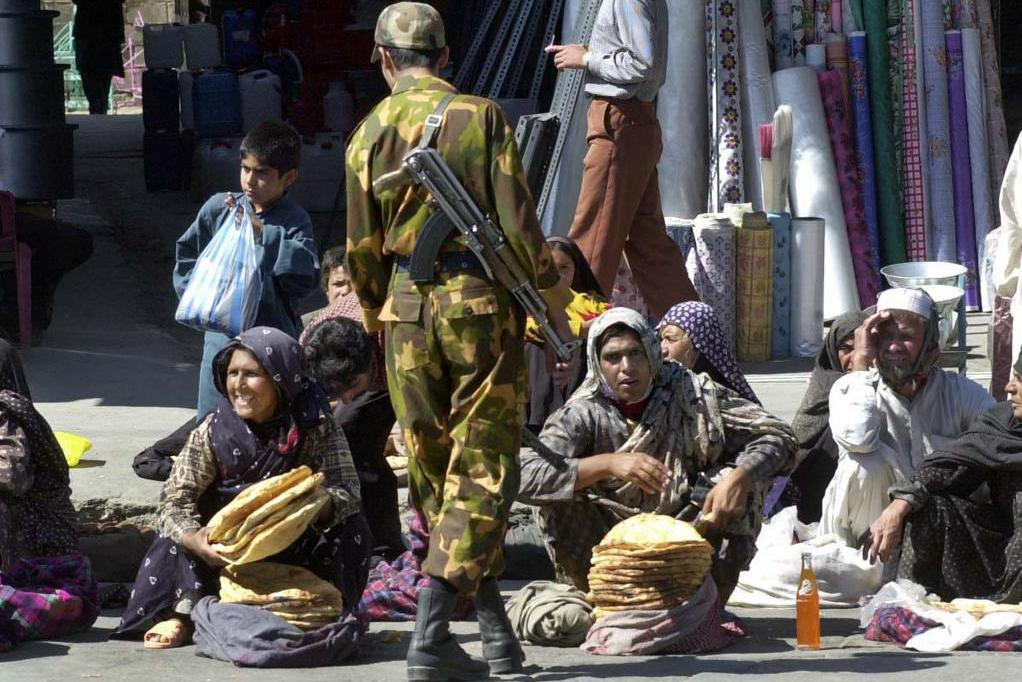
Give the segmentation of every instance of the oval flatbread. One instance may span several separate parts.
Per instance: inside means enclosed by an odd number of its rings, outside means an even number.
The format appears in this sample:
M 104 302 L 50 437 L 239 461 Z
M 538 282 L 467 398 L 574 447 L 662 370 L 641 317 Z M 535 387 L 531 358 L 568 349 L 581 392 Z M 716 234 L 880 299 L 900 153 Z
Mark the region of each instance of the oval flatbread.
M 282 491 L 292 487 L 303 479 L 312 475 L 312 471 L 308 466 L 302 465 L 286 473 L 264 480 L 249 487 L 237 495 L 232 501 L 217 512 L 208 523 L 210 542 L 224 542 L 228 531 L 234 529 L 252 513 Z

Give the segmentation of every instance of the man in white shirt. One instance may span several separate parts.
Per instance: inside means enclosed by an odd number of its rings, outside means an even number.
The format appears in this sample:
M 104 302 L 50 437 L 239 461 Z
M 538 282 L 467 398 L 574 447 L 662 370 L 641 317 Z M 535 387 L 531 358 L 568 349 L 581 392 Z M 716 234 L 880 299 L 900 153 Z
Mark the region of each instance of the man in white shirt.
M 926 456 L 960 435 L 974 418 L 996 402 L 981 386 L 966 377 L 934 367 L 939 356 L 937 315 L 932 299 L 922 289 L 891 289 L 881 293 L 876 311 L 856 332 L 851 371 L 836 382 L 830 392 L 830 426 L 839 451 L 838 468 L 824 496 L 820 534 L 834 533 L 850 546 L 856 546 L 889 502 L 888 488 L 896 482 L 908 479 Z

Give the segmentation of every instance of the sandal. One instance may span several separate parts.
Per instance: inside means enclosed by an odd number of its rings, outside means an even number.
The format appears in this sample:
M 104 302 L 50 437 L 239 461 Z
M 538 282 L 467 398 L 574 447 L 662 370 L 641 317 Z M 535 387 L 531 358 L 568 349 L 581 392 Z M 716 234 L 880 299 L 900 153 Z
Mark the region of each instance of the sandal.
M 190 629 L 180 618 L 171 618 L 156 624 L 147 631 L 144 636 L 144 649 L 167 649 L 179 647 L 189 643 L 191 636 Z

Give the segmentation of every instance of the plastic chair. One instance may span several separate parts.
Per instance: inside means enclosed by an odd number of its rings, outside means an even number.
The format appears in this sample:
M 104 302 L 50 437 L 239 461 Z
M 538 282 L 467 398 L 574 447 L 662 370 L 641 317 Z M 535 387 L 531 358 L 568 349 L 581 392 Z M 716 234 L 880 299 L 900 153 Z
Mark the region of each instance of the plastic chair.
M 15 211 L 16 205 L 14 195 L 6 191 L 0 191 L 0 264 L 12 263 L 15 270 L 18 307 L 19 339 L 22 346 L 27 348 L 31 346 L 32 317 L 31 284 L 31 262 L 32 252 L 31 248 L 17 240 L 15 228 Z

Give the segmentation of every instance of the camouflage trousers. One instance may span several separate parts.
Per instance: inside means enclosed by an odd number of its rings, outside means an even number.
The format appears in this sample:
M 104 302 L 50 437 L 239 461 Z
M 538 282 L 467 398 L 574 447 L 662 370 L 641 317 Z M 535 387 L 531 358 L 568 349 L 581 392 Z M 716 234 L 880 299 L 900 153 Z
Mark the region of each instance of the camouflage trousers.
M 473 595 L 483 578 L 499 575 L 503 569 L 501 546 L 511 506 L 519 487 L 518 453 L 526 379 L 523 336 L 523 317 L 508 292 L 472 275 L 439 276 L 438 283 L 416 287 L 401 273 L 392 282 L 390 306 L 380 318 L 387 323 L 386 346 L 387 377 L 396 414 L 409 452 L 408 479 L 410 502 L 426 516 L 431 536 L 423 572 L 448 581 L 463 595 Z

